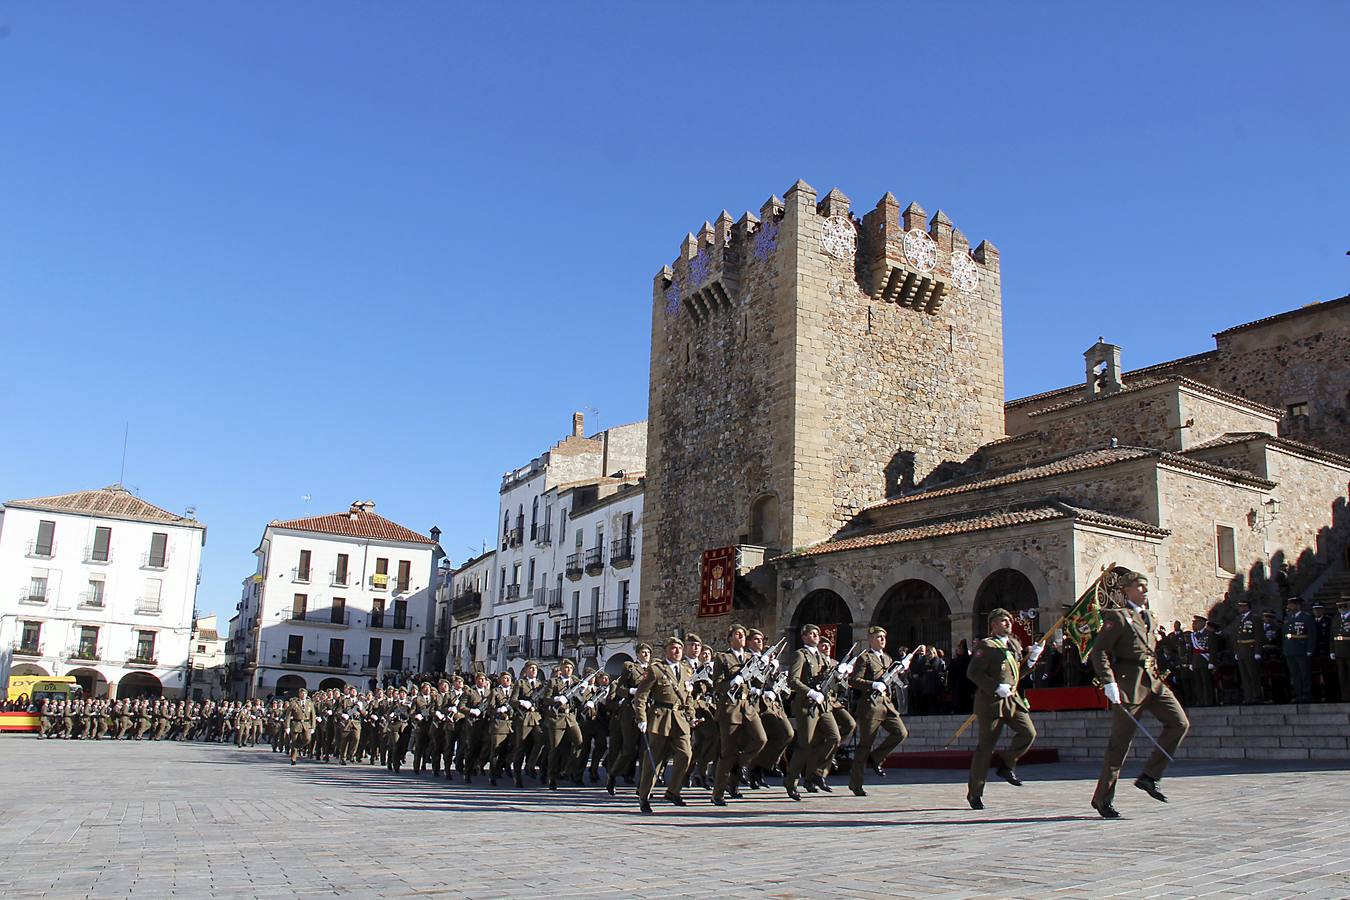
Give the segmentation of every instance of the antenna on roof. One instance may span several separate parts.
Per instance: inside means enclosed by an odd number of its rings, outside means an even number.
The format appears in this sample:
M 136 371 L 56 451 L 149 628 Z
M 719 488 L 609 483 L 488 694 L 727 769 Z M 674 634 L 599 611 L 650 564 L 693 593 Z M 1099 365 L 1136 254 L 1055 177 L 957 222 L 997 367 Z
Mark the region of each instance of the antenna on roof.
M 124 483 L 127 448 L 129 436 L 129 421 L 126 421 L 124 429 L 124 442 L 122 450 L 121 465 L 118 482 L 119 486 Z

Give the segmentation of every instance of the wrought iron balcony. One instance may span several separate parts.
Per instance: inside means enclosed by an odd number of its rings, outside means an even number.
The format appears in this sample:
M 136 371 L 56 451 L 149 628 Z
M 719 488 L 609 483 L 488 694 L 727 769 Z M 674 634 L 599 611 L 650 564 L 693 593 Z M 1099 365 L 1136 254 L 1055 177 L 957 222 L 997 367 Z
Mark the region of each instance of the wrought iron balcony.
M 555 659 L 560 657 L 560 641 L 557 639 L 546 639 L 538 642 L 537 657 L 541 659 Z
M 135 653 L 127 658 L 126 665 L 131 666 L 136 666 L 153 667 L 159 664 L 153 654 L 149 656 L 145 656 L 139 653 Z
M 551 612 L 563 609 L 562 588 L 553 588 L 548 591 L 548 608 Z
M 25 643 L 21 641 L 16 641 L 10 644 L 11 656 L 40 657 L 43 655 L 42 642 L 30 643 Z
M 538 525 L 535 529 L 534 538 L 535 543 L 541 546 L 546 546 L 551 544 L 551 522 Z
M 603 572 L 604 564 L 604 550 L 603 546 L 597 546 L 585 550 L 585 570 L 586 574 L 595 575 Z
M 54 557 L 54 550 L 56 545 L 54 541 L 42 543 L 35 539 L 28 542 L 26 549 L 26 555 L 31 558 L 50 559 Z
M 77 607 L 80 609 L 102 609 L 106 608 L 105 599 L 101 594 L 96 596 L 87 591 L 81 593 L 77 600 Z
M 634 543 L 631 535 L 615 539 L 611 542 L 610 561 L 611 566 L 615 568 L 622 568 L 631 566 L 634 560 Z
M 89 545 L 84 548 L 83 561 L 87 563 L 100 564 L 105 564 L 112 561 L 111 547 L 98 548 L 93 545 Z
M 481 592 L 476 590 L 466 590 L 455 597 L 452 606 L 452 615 L 457 620 L 474 618 L 481 612 L 482 598 Z
M 45 605 L 48 601 L 48 591 L 44 587 L 41 592 L 30 587 L 21 589 L 19 593 L 18 602 L 22 604 L 33 605 Z
M 389 586 L 389 577 L 387 573 L 376 573 L 371 575 L 369 580 L 371 588 L 379 590 L 386 590 Z
M 287 618 L 289 621 L 322 626 L 333 626 L 344 627 L 350 625 L 350 611 L 341 607 L 332 607 L 334 608 L 293 610 Z
M 308 568 L 303 569 L 299 567 L 294 567 L 291 573 L 293 582 L 306 584 L 311 582 L 312 571 Z
M 509 530 L 507 537 L 507 542 L 510 547 L 519 547 L 523 542 L 523 527 L 519 525 Z
M 620 609 L 601 612 L 597 618 L 596 632 L 602 636 L 623 635 L 635 635 L 637 631 L 637 608 L 625 609 Z
M 99 661 L 101 657 L 96 646 L 86 645 L 82 645 L 68 648 L 65 654 L 66 658 L 71 659 L 90 661 Z
M 137 599 L 134 611 L 136 615 L 159 615 L 162 610 L 162 605 L 160 599 L 156 598 L 147 598 L 143 597 Z
M 521 592 L 521 585 L 517 583 L 518 584 L 508 584 L 505 588 L 505 599 L 509 601 L 510 600 L 519 599 Z
M 168 556 L 167 550 L 165 552 L 157 554 L 150 552 L 142 553 L 141 562 L 141 567 L 149 569 L 163 570 L 167 568 Z
M 350 581 L 350 571 L 331 570 L 330 573 L 330 585 L 336 587 L 344 587 L 349 585 Z
M 416 628 L 414 620 L 406 615 L 387 613 L 371 613 L 368 622 L 369 627 L 374 629 L 408 631 Z
M 533 595 L 533 609 L 546 609 L 548 600 L 547 599 L 548 590 L 545 587 L 535 588 Z
M 582 552 L 578 551 L 567 556 L 565 563 L 565 576 L 572 580 L 577 580 L 581 578 L 583 572 L 582 557 Z

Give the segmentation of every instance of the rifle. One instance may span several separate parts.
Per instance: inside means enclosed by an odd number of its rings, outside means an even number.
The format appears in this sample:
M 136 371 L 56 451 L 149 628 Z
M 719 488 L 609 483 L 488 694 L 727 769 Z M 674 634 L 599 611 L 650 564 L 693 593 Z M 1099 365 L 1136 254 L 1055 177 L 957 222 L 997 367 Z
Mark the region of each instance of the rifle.
M 851 665 L 860 653 L 859 649 L 861 642 L 855 642 L 850 649 L 848 654 L 844 661 L 829 670 L 816 684 L 815 690 L 826 697 L 832 692 L 839 682 L 841 668 L 846 665 Z M 812 705 L 817 705 L 814 700 Z
M 731 687 L 728 692 L 728 698 L 733 701 L 739 701 L 743 695 L 743 689 L 752 682 L 762 680 L 770 668 L 771 664 L 786 646 L 787 638 L 782 638 L 766 651 L 756 656 L 743 666 L 740 673 L 742 684 Z
M 895 661 L 879 680 L 886 686 L 885 693 L 889 693 L 890 689 L 898 685 L 900 676 L 907 672 L 913 658 L 919 651 L 925 649 L 922 644 L 912 651 L 901 660 Z M 883 693 L 877 691 L 873 687 L 873 694 Z
M 705 664 L 698 667 L 695 671 L 690 683 L 692 691 L 692 686 L 699 683 L 707 683 L 710 687 L 712 684 L 712 668 L 710 664 Z
M 598 670 L 567 689 L 562 696 L 568 704 L 575 700 L 580 698 L 582 694 L 592 683 L 599 673 Z

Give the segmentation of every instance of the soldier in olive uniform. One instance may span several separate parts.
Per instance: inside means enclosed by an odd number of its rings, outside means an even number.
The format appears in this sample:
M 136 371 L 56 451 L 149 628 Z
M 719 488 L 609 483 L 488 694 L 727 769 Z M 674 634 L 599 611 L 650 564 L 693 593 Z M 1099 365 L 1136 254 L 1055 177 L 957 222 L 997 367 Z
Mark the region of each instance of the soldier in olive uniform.
M 1241 598 L 1238 602 L 1238 615 L 1232 626 L 1232 647 L 1237 664 L 1243 704 L 1253 704 L 1262 702 L 1262 696 L 1260 662 L 1261 658 L 1260 637 L 1260 623 L 1252 612 L 1248 600 Z
M 286 720 L 291 739 L 290 762 L 294 766 L 302 752 L 307 749 L 312 738 L 316 723 L 314 707 L 305 688 L 300 688 L 296 697 L 288 702 L 286 709 Z
M 484 699 L 489 709 L 489 721 L 486 727 L 486 740 L 481 754 L 482 764 L 488 769 L 490 786 L 495 786 L 503 771 L 510 773 L 512 750 L 511 742 L 514 732 L 512 703 L 513 695 L 513 676 L 509 670 L 499 674 L 497 684 Z
M 433 747 L 432 736 L 437 699 L 429 682 L 423 682 L 412 701 L 410 726 L 413 730 L 413 774 L 420 774 L 431 759 Z
M 515 711 L 514 726 L 513 765 L 516 787 L 523 787 L 523 773 L 534 775 L 534 768 L 546 741 L 543 730 L 543 711 L 539 705 L 547 692 L 535 662 L 527 661 L 522 668 L 520 679 L 514 685 L 513 707 Z
M 895 707 L 888 685 L 883 681 L 895 663 L 886 653 L 887 633 L 885 628 L 875 624 L 868 629 L 868 649 L 861 653 L 849 681 L 850 686 L 859 693 L 855 708 L 859 739 L 850 774 L 850 790 L 857 796 L 865 796 L 864 781 L 865 767 L 869 765 L 878 776 L 885 777 L 884 763 L 889 754 L 907 738 L 908 732 Z M 875 737 L 884 730 L 886 737 L 874 747 Z M 920 646 L 916 652 L 922 652 L 924 648 Z
M 543 714 L 543 728 L 548 748 L 547 763 L 547 781 L 550 790 L 558 790 L 557 780 L 560 775 L 566 776 L 575 770 L 574 761 L 581 748 L 582 738 L 575 707 L 565 695 L 578 681 L 573 675 L 574 665 L 570 659 L 563 659 L 559 665 L 557 671 L 548 686 L 548 698 Z M 580 778 L 574 782 L 580 785 Z
M 1302 598 L 1292 595 L 1287 602 L 1287 610 L 1284 622 L 1282 649 L 1295 703 L 1311 703 L 1311 660 L 1314 650 L 1314 629 L 1312 617 L 1302 610 Z
M 632 768 L 638 760 L 640 745 L 640 735 L 637 730 L 633 704 L 638 685 L 645 677 L 652 660 L 652 648 L 648 643 L 642 642 L 635 647 L 636 661 L 626 663 L 624 671 L 612 684 L 608 702 L 612 718 L 609 756 L 606 760 L 607 778 L 606 791 L 612 796 L 615 792 L 616 777 L 625 777 L 627 783 L 632 783 L 631 774 Z
M 819 649 L 820 628 L 812 624 L 806 624 L 799 630 L 803 646 L 795 652 L 788 667 L 788 683 L 792 693 L 791 708 L 794 713 L 796 742 L 784 781 L 784 787 L 789 797 L 795 801 L 802 800 L 796 786 L 803 772 L 809 773 L 809 778 L 814 779 L 822 764 L 832 756 L 840 740 L 837 722 L 827 697 L 817 689 L 828 672 L 829 664 Z M 817 781 L 809 788 L 817 790 L 822 782 Z
M 1189 719 L 1158 671 L 1155 658 L 1156 638 L 1147 602 L 1148 582 L 1144 575 L 1116 566 L 1106 583 L 1117 602 L 1117 608 L 1102 610 L 1102 626 L 1090 648 L 1090 659 L 1108 701 L 1112 704 L 1112 727 L 1103 766 L 1091 805 L 1105 818 L 1119 818 L 1113 804 L 1118 777 L 1136 730 L 1135 719 L 1146 709 L 1164 726 L 1157 738 L 1160 748 L 1154 750 L 1134 785 L 1159 801 L 1167 802 L 1158 786 L 1169 761 L 1189 729 Z M 1125 706 L 1134 711 L 1127 715 Z
M 679 638 L 671 637 L 665 643 L 665 659 L 648 666 L 633 698 L 633 706 L 637 729 L 644 739 L 646 751 L 642 758 L 638 792 L 640 811 L 651 814 L 650 794 L 657 775 L 657 762 L 671 758 L 672 772 L 664 798 L 676 806 L 686 806 L 680 794 L 691 757 L 691 739 L 694 714 L 693 697 L 687 682 L 688 669 L 682 664 L 684 644 Z
M 752 660 L 754 654 L 747 646 L 749 631 L 743 625 L 733 624 L 728 631 L 729 649 L 713 656 L 713 691 L 717 706 L 720 754 L 717 765 L 712 800 L 715 805 L 725 805 L 725 795 L 740 798 L 741 773 L 754 762 L 767 740 L 759 715 L 759 706 L 750 693 L 757 686 L 747 683 L 743 670 Z
M 1012 743 L 1001 754 L 997 774 L 1013 786 L 1022 786 L 1014 767 L 1035 741 L 1036 732 L 1029 713 L 1029 705 L 1018 689 L 1023 672 L 1034 668 L 1044 645 L 1037 643 L 1026 651 L 1012 634 L 1013 616 L 1007 609 L 998 608 L 991 611 L 988 618 L 990 635 L 975 644 L 966 676 L 976 687 L 973 704 L 978 730 L 978 743 L 972 761 L 968 783 L 968 802 L 972 809 L 984 809 L 982 797 L 994 748 L 1005 724 L 1013 733 Z

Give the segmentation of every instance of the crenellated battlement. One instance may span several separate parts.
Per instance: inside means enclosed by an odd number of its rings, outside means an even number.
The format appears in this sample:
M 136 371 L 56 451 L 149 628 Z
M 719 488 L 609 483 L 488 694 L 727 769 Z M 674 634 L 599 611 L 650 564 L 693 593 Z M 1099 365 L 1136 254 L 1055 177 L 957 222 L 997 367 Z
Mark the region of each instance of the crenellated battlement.
M 935 313 L 953 293 L 979 294 L 986 277 L 998 278 L 999 251 L 984 240 L 972 251 L 968 240 L 941 209 L 931 216 L 915 201 L 902 210 L 896 197 L 888 191 L 862 219 L 852 213 L 850 198 L 835 187 L 817 201 L 816 190 L 800 179 L 786 191 L 786 199 L 770 196 L 757 216 L 747 211 L 735 222 L 726 210 L 683 239 L 676 259 L 657 273 L 654 293 L 672 316 L 686 310 L 698 323 L 740 304 L 740 290 L 753 268 L 770 264 L 790 235 L 798 249 L 811 248 L 843 264 L 853 263 L 854 278 L 861 290 L 876 300 L 927 313 Z

